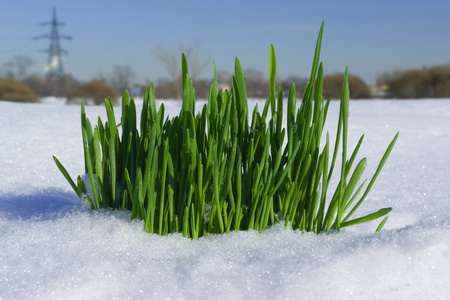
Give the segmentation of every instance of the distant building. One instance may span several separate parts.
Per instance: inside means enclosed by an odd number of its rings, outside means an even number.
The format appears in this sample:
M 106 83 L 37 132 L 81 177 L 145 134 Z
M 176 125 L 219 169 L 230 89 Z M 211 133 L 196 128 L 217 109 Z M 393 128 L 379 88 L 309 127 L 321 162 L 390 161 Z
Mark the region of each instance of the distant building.
M 389 93 L 389 86 L 385 84 L 371 84 L 373 85 L 369 85 L 369 86 L 371 93 L 372 98 L 387 98 Z
M 218 85 L 218 89 L 220 90 L 222 89 L 223 91 L 228 90 L 229 93 L 231 90 L 231 86 L 228 84 L 223 83 L 219 83 Z

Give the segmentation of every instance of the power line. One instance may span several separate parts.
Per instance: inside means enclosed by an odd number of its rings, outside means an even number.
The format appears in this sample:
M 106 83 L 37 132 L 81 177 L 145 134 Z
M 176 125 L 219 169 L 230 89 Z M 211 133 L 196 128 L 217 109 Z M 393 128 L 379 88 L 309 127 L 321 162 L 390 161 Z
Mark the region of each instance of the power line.
M 57 9 L 53 8 L 53 19 L 49 22 L 41 22 L 40 25 L 45 26 L 50 25 L 51 29 L 50 34 L 43 35 L 34 37 L 34 39 L 50 39 L 50 44 L 49 48 L 41 51 L 49 54 L 48 58 L 48 62 L 46 68 L 47 77 L 53 81 L 59 82 L 63 77 L 64 73 L 63 69 L 62 56 L 68 53 L 66 50 L 61 48 L 60 44 L 60 40 L 63 39 L 71 40 L 73 37 L 65 35 L 60 35 L 59 32 L 58 27 L 65 24 L 57 21 L 56 10 Z

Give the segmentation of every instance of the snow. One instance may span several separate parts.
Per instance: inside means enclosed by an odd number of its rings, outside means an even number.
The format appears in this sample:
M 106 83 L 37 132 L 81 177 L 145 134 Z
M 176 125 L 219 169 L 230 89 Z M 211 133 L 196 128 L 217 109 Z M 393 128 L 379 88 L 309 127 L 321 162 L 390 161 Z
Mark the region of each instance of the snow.
M 450 293 L 450 224 L 450 99 L 434 100 L 382 100 L 350 101 L 349 146 L 353 148 L 362 133 L 366 134 L 360 153 L 368 158 L 366 178 L 373 174 L 384 151 L 396 132 L 400 131 L 399 139 L 380 176 L 358 214 L 363 215 L 388 206 L 394 207 L 384 228 L 380 233 L 374 233 L 377 222 L 348 228 L 342 231 L 317 235 L 288 230 L 281 226 L 275 226 L 264 232 L 234 232 L 229 234 L 209 236 L 196 241 L 186 239 L 179 235 L 159 236 L 143 233 L 143 222 L 130 221 L 130 212 L 106 210 L 92 211 L 80 202 L 53 162 L 52 155 L 56 155 L 74 178 L 84 170 L 80 129 L 80 107 L 57 105 L 58 100 L 51 99 L 42 104 L 18 104 L 0 101 L 0 299 L 161 299 L 170 298 L 205 299 L 446 299 Z M 337 122 L 338 102 L 332 102 L 328 115 L 327 126 L 333 141 Z M 104 107 L 87 107 L 87 116 L 94 121 L 99 115 L 106 119 Z M 178 114 L 180 102 L 166 102 L 166 113 L 172 116 Z

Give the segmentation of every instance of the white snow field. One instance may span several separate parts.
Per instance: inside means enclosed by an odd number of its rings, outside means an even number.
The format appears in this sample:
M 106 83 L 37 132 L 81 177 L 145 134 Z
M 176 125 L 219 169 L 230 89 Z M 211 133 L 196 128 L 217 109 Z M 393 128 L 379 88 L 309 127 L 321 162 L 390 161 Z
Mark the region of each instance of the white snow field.
M 264 232 L 236 232 L 191 240 L 178 235 L 160 236 L 143 233 L 143 222 L 130 221 L 130 212 L 106 210 L 92 211 L 81 203 L 53 162 L 52 155 L 56 155 L 74 178 L 84 171 L 80 125 L 80 107 L 57 105 L 54 99 L 42 104 L 18 104 L 0 101 L 0 299 L 230 299 L 450 299 L 450 99 L 434 100 L 371 100 L 350 102 L 349 147 L 353 149 L 361 134 L 365 133 L 365 139 L 359 153 L 368 159 L 365 177 L 371 177 L 387 146 L 398 130 L 400 135 L 396 145 L 369 196 L 356 213 L 361 216 L 384 207 L 394 207 L 384 228 L 380 233 L 374 233 L 379 221 L 351 227 L 341 231 L 317 235 L 288 230 L 283 225 L 275 226 Z M 331 103 L 326 124 L 334 141 L 339 105 L 337 101 Z M 87 107 L 88 118 L 95 121 L 99 115 L 105 120 L 105 107 Z M 166 114 L 173 116 L 179 113 L 180 102 L 166 102 Z M 118 108 L 116 118 L 121 116 Z

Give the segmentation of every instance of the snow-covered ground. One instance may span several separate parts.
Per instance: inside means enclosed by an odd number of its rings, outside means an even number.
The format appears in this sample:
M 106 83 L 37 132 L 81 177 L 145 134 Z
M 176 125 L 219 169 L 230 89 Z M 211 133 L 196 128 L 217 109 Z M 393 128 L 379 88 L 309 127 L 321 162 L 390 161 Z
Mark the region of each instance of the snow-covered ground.
M 394 150 L 368 197 L 358 213 L 362 215 L 390 205 L 393 209 L 383 230 L 374 234 L 378 222 L 346 229 L 340 232 L 317 235 L 290 231 L 279 225 L 264 232 L 238 232 L 217 236 L 211 236 L 195 241 L 175 235 L 161 237 L 144 233 L 142 222 L 131 222 L 129 212 L 107 210 L 93 211 L 82 205 L 53 162 L 52 155 L 57 155 L 73 177 L 84 171 L 80 129 L 80 106 L 54 105 L 59 101 L 52 99 L 43 104 L 17 104 L 0 101 L 0 299 L 163 299 L 167 298 L 212 299 L 448 299 L 450 292 L 450 99 L 406 101 L 384 100 L 354 101 L 350 103 L 349 147 L 353 147 L 362 133 L 366 135 L 360 154 L 368 158 L 366 178 L 372 175 L 386 147 L 399 129 L 400 135 Z M 338 102 L 332 102 L 327 125 L 333 137 L 337 122 Z M 87 107 L 87 115 L 94 121 L 99 114 L 105 120 L 104 107 Z M 179 113 L 179 102 L 167 102 L 166 112 L 172 116 Z

